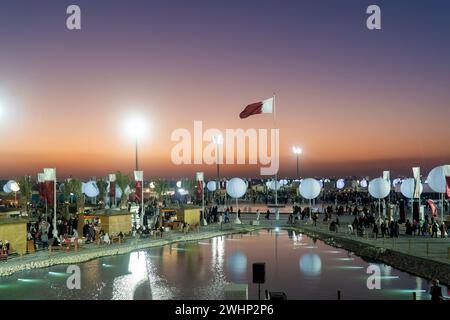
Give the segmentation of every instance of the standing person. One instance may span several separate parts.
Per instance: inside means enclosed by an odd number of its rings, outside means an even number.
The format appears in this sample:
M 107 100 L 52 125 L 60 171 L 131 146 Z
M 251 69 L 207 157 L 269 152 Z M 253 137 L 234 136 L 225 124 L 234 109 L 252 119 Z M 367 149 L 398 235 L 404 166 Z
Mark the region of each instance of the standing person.
M 394 229 L 395 237 L 398 238 L 399 236 L 400 231 L 399 229 L 399 225 L 397 221 L 395 221 L 394 224 Z
M 381 225 L 380 229 L 381 227 L 381 234 L 382 238 L 385 238 L 386 230 L 386 226 L 385 221 L 382 221 Z
M 41 240 L 44 251 L 46 249 L 48 249 L 48 235 L 47 230 L 44 230 L 42 234 L 41 232 Z
M 268 208 L 266 214 L 265 218 L 268 220 L 270 219 L 270 211 Z
M 379 231 L 377 223 L 374 223 L 373 232 L 375 236 L 375 239 L 379 238 L 378 237 L 378 233 Z
M 294 224 L 294 214 L 292 212 L 289 214 L 288 223 L 290 224 Z
M 256 220 L 259 221 L 260 217 L 260 212 L 258 208 L 256 211 Z
M 442 222 L 440 228 L 441 234 L 441 238 L 445 238 L 446 232 L 446 226 L 444 222 Z
M 437 223 L 435 220 L 432 225 L 432 232 L 431 236 L 433 239 L 434 235 L 435 235 L 437 239 L 437 232 L 438 226 L 437 228 Z
M 443 298 L 442 293 L 442 289 L 440 285 L 439 284 L 439 280 L 435 279 L 433 279 L 432 282 L 429 293 L 430 293 L 432 302 L 433 301 L 441 301 Z

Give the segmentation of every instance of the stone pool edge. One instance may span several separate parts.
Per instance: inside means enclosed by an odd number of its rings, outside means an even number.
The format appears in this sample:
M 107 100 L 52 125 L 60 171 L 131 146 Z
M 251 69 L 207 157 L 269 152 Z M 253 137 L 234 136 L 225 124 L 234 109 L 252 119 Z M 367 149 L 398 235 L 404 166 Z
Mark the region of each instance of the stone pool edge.
M 57 265 L 66 264 L 77 264 L 104 257 L 125 254 L 135 251 L 140 250 L 167 245 L 180 242 L 205 240 L 219 236 L 252 232 L 263 229 L 267 229 L 267 226 L 251 226 L 242 228 L 217 231 L 209 231 L 197 233 L 193 233 L 169 240 L 163 239 L 149 242 L 124 244 L 109 248 L 106 246 L 84 252 L 82 250 L 76 253 L 72 252 L 68 253 L 58 253 L 53 256 L 42 257 L 32 261 L 22 262 L 24 261 L 14 261 L 10 264 L 6 263 L 0 265 L 0 277 L 6 277 L 18 272 L 35 269 L 45 268 Z
M 295 227 L 288 227 L 282 229 L 290 229 L 307 235 L 313 238 L 318 238 L 326 244 L 334 247 L 354 252 L 358 256 L 383 262 L 401 271 L 430 280 L 434 278 L 439 279 L 440 283 L 450 287 L 450 264 L 440 263 L 440 262 L 404 253 L 390 249 L 377 247 L 367 243 L 363 243 L 359 241 L 342 237 L 338 235 L 334 235 L 318 230 L 312 230 L 299 226 Z

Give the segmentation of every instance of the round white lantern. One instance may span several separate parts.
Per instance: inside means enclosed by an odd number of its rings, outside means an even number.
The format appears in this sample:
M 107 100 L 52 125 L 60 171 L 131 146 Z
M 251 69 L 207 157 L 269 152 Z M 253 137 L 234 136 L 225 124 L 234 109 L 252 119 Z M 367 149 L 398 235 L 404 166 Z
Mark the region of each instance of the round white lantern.
M 369 182 L 369 186 L 368 189 L 371 196 L 378 199 L 382 199 L 388 196 L 390 192 L 390 182 L 380 177 L 372 180 Z
M 3 186 L 3 190 L 5 193 L 18 192 L 20 189 L 16 181 L 12 180 L 10 180 Z
M 403 179 L 400 190 L 403 195 L 407 198 L 411 198 L 410 199 L 414 198 L 414 193 L 415 181 L 413 178 L 409 178 L 404 180 Z M 421 194 L 423 190 L 423 186 L 421 182 L 419 188 L 419 194 Z
M 212 192 L 216 191 L 217 187 L 216 189 L 216 182 L 214 181 L 209 181 L 207 184 L 207 189 L 211 192 Z
M 367 180 L 365 179 L 364 179 L 360 181 L 360 186 L 363 188 L 367 188 L 368 184 Z
M 303 179 L 299 187 L 299 191 L 302 197 L 310 200 L 314 199 L 319 196 L 321 189 L 319 181 L 315 179 L 311 178 L 306 178 L 308 179 Z
M 445 193 L 446 191 L 446 181 L 445 177 L 450 175 L 450 165 L 445 165 L 437 167 L 436 167 L 430 171 L 427 181 L 431 189 L 439 193 Z
M 240 198 L 245 194 L 247 190 L 247 186 L 244 180 L 243 180 L 239 178 L 231 178 L 233 179 L 229 180 L 226 186 L 226 190 L 228 195 L 233 198 Z
M 8 193 L 13 192 L 9 189 L 9 185 L 7 184 L 6 183 L 3 187 L 3 191 L 6 193 Z
M 336 186 L 339 189 L 343 189 L 345 186 L 345 180 L 343 179 L 339 179 L 338 181 L 337 179 Z
M 98 196 L 100 192 L 99 191 L 98 187 L 95 181 L 90 181 L 86 183 L 83 183 L 83 192 L 86 196 L 90 197 L 94 197 Z

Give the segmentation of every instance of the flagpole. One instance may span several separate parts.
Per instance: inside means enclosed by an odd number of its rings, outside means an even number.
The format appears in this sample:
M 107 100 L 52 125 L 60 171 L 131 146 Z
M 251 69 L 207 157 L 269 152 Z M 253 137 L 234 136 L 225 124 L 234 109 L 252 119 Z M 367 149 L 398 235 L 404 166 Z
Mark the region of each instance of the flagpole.
M 56 167 L 54 170 L 54 212 L 53 235 L 55 237 L 57 237 L 57 227 L 56 223 L 57 215 L 57 207 L 56 190 Z
M 275 131 L 276 129 L 276 114 L 275 97 L 275 93 L 273 93 L 273 124 Z M 278 206 L 278 198 L 277 189 L 278 191 L 277 184 L 277 176 L 278 170 L 277 170 L 275 174 L 275 185 L 274 183 L 275 189 L 275 206 Z M 277 146 L 277 138 L 275 134 L 275 152 L 276 154 Z M 277 160 L 276 167 L 278 169 L 278 157 L 276 157 L 276 162 Z
M 141 191 L 141 214 L 140 221 L 141 229 L 143 228 L 143 224 L 145 211 L 144 208 L 144 174 L 142 173 Z

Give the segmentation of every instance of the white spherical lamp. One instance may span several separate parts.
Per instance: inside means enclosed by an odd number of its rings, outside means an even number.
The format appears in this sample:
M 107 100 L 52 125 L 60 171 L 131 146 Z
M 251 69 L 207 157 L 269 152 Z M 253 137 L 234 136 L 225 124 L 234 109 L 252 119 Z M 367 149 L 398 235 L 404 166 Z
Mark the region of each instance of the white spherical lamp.
M 410 199 L 414 198 L 415 181 L 413 178 L 409 178 L 404 180 L 403 179 L 400 190 L 401 192 L 405 197 Z M 423 190 L 423 186 L 421 182 L 419 188 L 419 195 L 421 194 Z
M 445 193 L 446 191 L 446 181 L 445 177 L 450 175 L 450 165 L 444 165 L 442 166 L 436 167 L 430 171 L 430 172 L 427 179 L 428 183 L 428 184 L 432 190 L 438 193 Z
M 247 188 L 245 181 L 239 178 L 233 178 L 227 182 L 226 188 L 227 194 L 231 197 L 236 199 L 240 198 L 246 194 Z
M 337 179 L 336 185 L 337 189 L 343 189 L 345 186 L 345 180 L 343 179 L 339 179 L 338 181 Z
M 360 187 L 365 188 L 369 187 L 368 186 L 368 183 L 366 179 L 364 179 L 360 181 Z
M 311 200 L 316 198 L 319 196 L 321 189 L 320 183 L 316 179 L 310 178 L 306 178 L 308 179 L 303 179 L 299 187 L 299 191 L 301 195 L 303 198 Z
M 380 199 L 386 198 L 389 195 L 390 191 L 390 182 L 380 177 L 372 180 L 369 183 L 369 187 L 368 187 L 370 195 L 375 198 Z
M 207 183 L 207 187 L 208 191 L 212 192 L 216 191 L 217 187 L 216 186 L 216 181 L 210 181 Z

